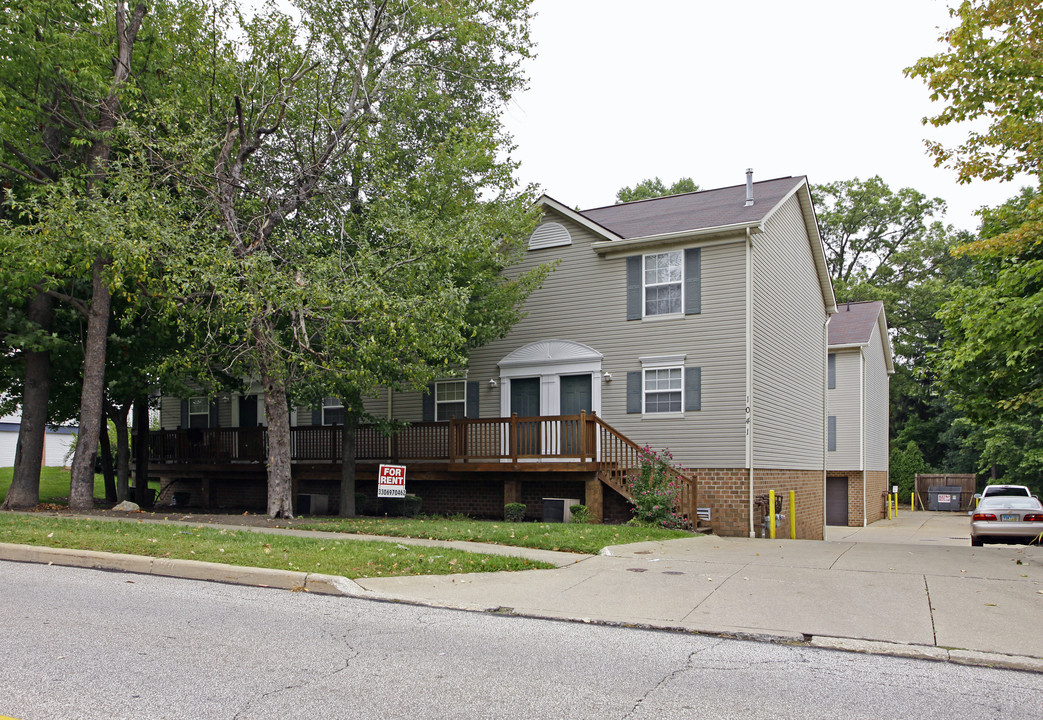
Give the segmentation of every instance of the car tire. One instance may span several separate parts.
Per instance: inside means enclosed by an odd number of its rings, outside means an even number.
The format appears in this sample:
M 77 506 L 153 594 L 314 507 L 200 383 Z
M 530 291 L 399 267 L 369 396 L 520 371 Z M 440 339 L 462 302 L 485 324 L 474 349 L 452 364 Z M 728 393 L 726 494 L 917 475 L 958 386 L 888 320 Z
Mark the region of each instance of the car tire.
M 979 537 L 971 537 L 971 543 L 972 547 L 982 547 L 984 543 L 983 538 Z

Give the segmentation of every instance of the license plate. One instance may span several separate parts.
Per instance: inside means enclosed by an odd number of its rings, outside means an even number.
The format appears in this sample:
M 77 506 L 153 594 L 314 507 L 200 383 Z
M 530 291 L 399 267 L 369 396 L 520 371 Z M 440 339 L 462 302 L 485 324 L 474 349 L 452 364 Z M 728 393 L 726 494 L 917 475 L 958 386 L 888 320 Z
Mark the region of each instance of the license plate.
M 1001 517 L 1001 521 L 1006 522 L 1015 522 L 1020 520 L 1020 516 L 1013 514 L 1002 514 Z

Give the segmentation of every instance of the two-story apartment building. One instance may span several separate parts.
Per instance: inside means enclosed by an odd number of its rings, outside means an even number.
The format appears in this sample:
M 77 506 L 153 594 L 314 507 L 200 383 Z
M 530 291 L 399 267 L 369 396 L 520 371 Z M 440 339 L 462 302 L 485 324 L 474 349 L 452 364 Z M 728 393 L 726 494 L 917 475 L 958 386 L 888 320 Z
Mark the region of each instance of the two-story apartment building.
M 556 267 L 525 304 L 526 315 L 505 337 L 473 351 L 467 368 L 456 377 L 441 378 L 426 392 L 378 392 L 366 405 L 371 415 L 435 426 L 454 417 L 477 423 L 500 418 L 543 418 L 591 414 L 637 445 L 667 449 L 698 485 L 698 505 L 710 508 L 715 533 L 746 536 L 760 528 L 754 499 L 769 490 L 796 491 L 798 537 L 822 538 L 825 522 L 827 399 L 827 321 L 836 308 L 807 179 L 792 176 L 747 184 L 580 211 L 545 195 L 538 202 L 545 213 L 516 272 L 549 262 Z M 418 462 L 415 489 L 430 510 L 451 507 L 489 515 L 511 498 L 534 504 L 544 495 L 581 498 L 611 514 L 613 487 L 600 484 L 596 474 L 565 479 L 549 470 L 566 469 L 569 443 L 564 431 L 535 425 L 530 435 L 493 438 L 503 455 L 479 466 L 452 462 L 444 475 Z M 260 402 L 254 397 L 163 399 L 163 428 L 206 428 L 264 424 Z M 330 398 L 322 408 L 295 411 L 297 428 L 339 422 L 339 402 Z M 558 466 L 526 466 L 519 451 L 547 452 L 553 433 Z M 605 451 L 600 439 L 591 441 L 589 462 Z M 301 471 L 302 483 L 317 483 L 321 473 Z M 461 445 L 453 440 L 447 452 L 453 460 Z M 369 480 L 362 467 L 359 487 Z

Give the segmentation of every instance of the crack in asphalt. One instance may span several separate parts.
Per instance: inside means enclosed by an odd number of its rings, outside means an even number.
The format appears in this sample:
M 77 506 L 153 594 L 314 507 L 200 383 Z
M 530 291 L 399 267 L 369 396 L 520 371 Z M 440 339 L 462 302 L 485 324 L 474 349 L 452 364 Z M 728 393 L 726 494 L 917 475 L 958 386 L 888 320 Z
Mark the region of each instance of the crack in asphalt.
M 687 658 L 682 666 L 675 669 L 665 675 L 661 680 L 651 687 L 635 702 L 633 706 L 626 714 L 622 716 L 621 720 L 634 716 L 646 699 L 666 684 L 688 670 L 692 668 L 694 658 L 705 650 L 714 648 L 724 641 L 719 641 L 708 648 L 703 648 L 689 653 Z

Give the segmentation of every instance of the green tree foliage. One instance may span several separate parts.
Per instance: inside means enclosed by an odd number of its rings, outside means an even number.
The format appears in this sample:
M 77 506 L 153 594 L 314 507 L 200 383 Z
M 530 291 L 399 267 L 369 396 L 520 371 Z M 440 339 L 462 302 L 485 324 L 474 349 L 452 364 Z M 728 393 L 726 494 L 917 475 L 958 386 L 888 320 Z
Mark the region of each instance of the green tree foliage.
M 944 326 L 945 341 L 933 362 L 950 399 L 975 427 L 982 452 L 980 463 L 1000 477 L 1038 483 L 1042 442 L 1039 431 L 1043 397 L 1043 329 L 1041 325 L 1041 277 L 1043 270 L 1043 200 L 1037 190 L 1027 189 L 1000 207 L 983 212 L 980 236 L 959 246 L 953 253 L 970 267 L 938 315 Z M 943 104 L 942 112 L 924 121 L 937 127 L 970 122 L 965 141 L 952 148 L 927 142 L 936 162 L 953 168 L 963 183 L 975 179 L 1011 180 L 1021 173 L 1043 179 L 1043 104 L 1043 61 L 1038 50 L 1043 39 L 1043 7 L 1031 0 L 976 0 L 964 2 L 950 13 L 958 24 L 939 39 L 948 46 L 945 52 L 919 60 L 906 74 L 923 79 L 932 91 L 932 99 Z
M 918 445 L 913 440 L 902 445 L 892 444 L 889 461 L 889 484 L 899 486 L 899 499 L 908 499 L 915 488 L 915 474 L 930 472 L 929 467 Z
M 195 188 L 216 221 L 218 232 L 197 247 L 195 255 L 171 259 L 165 267 L 179 294 L 194 301 L 179 317 L 187 344 L 208 361 L 194 370 L 218 368 L 231 375 L 259 379 L 264 387 L 269 436 L 268 511 L 271 516 L 291 516 L 288 393 L 305 402 L 326 395 L 342 397 L 349 415 L 362 414 L 361 400 L 381 386 L 414 389 L 465 364 L 467 349 L 503 334 L 518 317 L 518 305 L 539 280 L 541 272 L 514 278 L 501 272 L 516 260 L 534 220 L 531 191 L 515 187 L 513 164 L 500 160 L 510 146 L 498 120 L 504 102 L 525 83 L 519 65 L 529 52 L 529 0 L 468 0 L 456 3 L 420 4 L 404 1 L 298 0 L 293 17 L 269 8 L 243 24 L 236 83 L 213 91 L 210 113 L 195 121 L 197 148 L 217 148 L 207 161 L 185 168 L 173 163 L 183 186 Z
M 975 178 L 1010 180 L 1022 172 L 1039 176 L 1043 166 L 1043 103 L 1043 60 L 1039 51 L 1043 40 L 1043 8 L 1037 0 L 966 0 L 949 13 L 959 24 L 943 33 L 940 40 L 948 46 L 946 51 L 920 60 L 906 71 L 906 75 L 922 78 L 930 89 L 932 100 L 945 104 L 940 113 L 923 121 L 937 127 L 966 122 L 972 124 L 965 141 L 954 148 L 948 148 L 937 142 L 928 141 L 927 145 L 937 164 L 953 167 L 962 183 Z
M 699 187 L 690 177 L 681 177 L 668 188 L 658 176 L 652 179 L 645 179 L 638 183 L 632 188 L 628 186 L 620 189 L 617 193 L 616 204 L 699 191 Z

